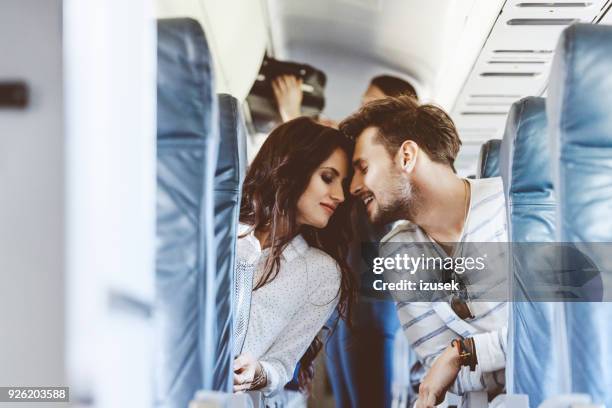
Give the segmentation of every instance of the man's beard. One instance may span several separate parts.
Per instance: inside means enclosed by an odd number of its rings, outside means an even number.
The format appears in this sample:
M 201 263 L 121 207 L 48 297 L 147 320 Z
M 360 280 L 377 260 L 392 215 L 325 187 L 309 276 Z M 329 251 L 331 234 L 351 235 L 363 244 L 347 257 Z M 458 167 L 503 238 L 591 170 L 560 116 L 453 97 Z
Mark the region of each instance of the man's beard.
M 385 196 L 387 198 L 386 203 L 378 202 L 378 209 L 373 216 L 372 223 L 376 225 L 385 225 L 400 220 L 408 219 L 412 221 L 417 211 L 419 192 L 417 188 L 411 185 L 411 183 L 398 175 L 393 178 L 393 185 Z

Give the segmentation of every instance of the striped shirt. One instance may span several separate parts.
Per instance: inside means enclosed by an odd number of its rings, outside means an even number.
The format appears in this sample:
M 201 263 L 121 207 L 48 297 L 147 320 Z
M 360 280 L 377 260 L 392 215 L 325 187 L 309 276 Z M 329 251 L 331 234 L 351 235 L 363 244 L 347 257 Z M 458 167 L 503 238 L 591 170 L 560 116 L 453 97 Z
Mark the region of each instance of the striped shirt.
M 466 291 L 471 300 L 469 307 L 474 317 L 463 320 L 455 313 L 447 301 L 427 302 L 402 299 L 396 292 L 392 292 L 396 301 L 398 316 L 407 339 L 426 369 L 430 368 L 435 360 L 454 338 L 474 338 L 478 364 L 475 372 L 470 372 L 469 367 L 463 367 L 450 391 L 460 395 L 470 391 L 493 390 L 504 384 L 505 353 L 507 340 L 508 308 L 503 296 L 497 296 L 497 301 L 473 301 L 477 293 L 483 295 L 482 284 L 491 290 L 504 290 L 507 280 L 505 273 L 499 273 L 479 276 L 476 270 L 465 272 L 462 276 L 472 283 L 478 283 L 479 291 L 473 290 L 476 285 L 466 284 Z M 506 245 L 507 239 L 507 225 L 504 196 L 501 178 L 468 180 L 471 186 L 470 204 L 462 235 L 453 255 L 457 257 L 461 247 L 469 247 L 468 243 L 498 243 L 495 247 L 501 250 L 487 258 L 487 266 L 499 262 L 498 272 L 507 270 Z M 447 257 L 442 249 L 418 226 L 407 221 L 398 225 L 382 239 L 381 256 L 393 257 L 399 254 L 410 254 L 411 243 L 428 243 L 426 247 L 434 253 L 428 255 Z M 388 274 L 384 274 L 387 281 L 406 278 L 406 272 L 401 271 L 395 278 L 388 279 Z M 413 257 L 423 256 L 423 244 L 413 251 Z

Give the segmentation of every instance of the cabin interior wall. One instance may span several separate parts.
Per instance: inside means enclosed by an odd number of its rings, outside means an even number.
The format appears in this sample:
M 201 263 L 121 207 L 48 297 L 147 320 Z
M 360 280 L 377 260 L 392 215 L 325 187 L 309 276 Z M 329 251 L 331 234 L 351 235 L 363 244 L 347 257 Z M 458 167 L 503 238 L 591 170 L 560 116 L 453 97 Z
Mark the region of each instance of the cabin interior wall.
M 28 106 L 24 109 L 0 108 L 0 183 L 2 190 L 0 201 L 0 312 L 0 385 L 32 385 L 44 386 L 61 385 L 66 381 L 64 343 L 65 338 L 64 271 L 65 232 L 64 225 L 64 180 L 63 175 L 64 157 L 62 89 L 62 0 L 2 0 L 0 7 L 0 81 L 23 80 L 28 84 L 30 95 Z
M 153 326 L 156 177 L 156 30 L 154 6 L 150 0 L 100 0 L 85 2 L 81 0 L 64 0 L 63 28 L 64 44 L 66 155 L 66 196 L 68 337 L 67 341 L 68 377 L 74 400 L 101 407 L 149 407 L 153 405 Z

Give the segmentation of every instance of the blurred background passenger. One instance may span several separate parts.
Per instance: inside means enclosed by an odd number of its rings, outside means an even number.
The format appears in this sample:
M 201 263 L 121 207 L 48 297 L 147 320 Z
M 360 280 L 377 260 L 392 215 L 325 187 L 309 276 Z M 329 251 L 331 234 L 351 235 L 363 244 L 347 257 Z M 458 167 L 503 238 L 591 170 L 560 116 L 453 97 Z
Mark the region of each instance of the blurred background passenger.
M 338 321 L 327 340 L 326 351 L 326 365 L 337 407 L 390 407 L 392 399 L 393 348 L 395 335 L 400 327 L 394 303 L 390 294 L 372 290 L 373 275 L 371 271 L 372 258 L 376 256 L 377 246 L 382 237 L 390 230 L 390 226 L 374 227 L 369 222 L 362 202 L 358 199 L 352 215 L 355 237 L 351 243 L 349 254 L 349 263 L 353 271 L 359 274 L 360 286 L 360 295 L 349 325 L 346 321 Z M 283 120 L 289 120 L 301 115 L 302 81 L 294 76 L 278 76 L 272 83 L 274 93 L 280 114 Z M 415 89 L 410 83 L 400 78 L 388 75 L 381 75 L 372 78 L 361 99 L 361 106 L 373 101 L 388 97 L 408 95 L 418 99 Z M 328 126 L 337 127 L 337 123 L 332 120 L 320 117 L 319 122 Z M 414 369 L 417 378 L 421 375 L 418 364 Z
M 302 86 L 303 80 L 292 75 L 280 75 L 272 81 L 272 87 L 281 119 L 285 122 L 298 117 L 302 115 L 301 108 L 303 97 Z M 360 107 L 369 102 L 389 96 L 394 97 L 405 95 L 413 96 L 418 101 L 418 97 L 415 88 L 408 82 L 400 78 L 389 75 L 382 75 L 372 78 L 366 90 L 362 96 Z M 322 124 L 336 128 L 338 123 L 337 121 L 327 118 L 323 115 L 319 115 L 318 121 Z
M 283 122 L 286 122 L 301 116 L 301 106 L 303 98 L 303 93 L 301 87 L 303 82 L 301 78 L 297 78 L 292 75 L 283 75 L 276 78 L 272 81 L 272 87 L 277 104 L 279 113 Z
M 373 78 L 370 83 L 363 96 L 362 95 L 361 106 L 362 106 L 369 102 L 387 97 L 389 96 L 394 97 L 405 95 L 411 96 L 418 100 L 417 94 L 413 86 L 408 82 L 400 78 L 388 75 L 381 75 Z

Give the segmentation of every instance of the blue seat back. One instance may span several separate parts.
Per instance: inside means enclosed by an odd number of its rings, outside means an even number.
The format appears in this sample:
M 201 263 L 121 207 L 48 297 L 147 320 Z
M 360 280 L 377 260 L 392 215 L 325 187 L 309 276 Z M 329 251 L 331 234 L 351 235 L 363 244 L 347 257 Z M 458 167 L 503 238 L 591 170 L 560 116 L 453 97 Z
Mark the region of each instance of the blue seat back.
M 612 242 L 612 74 L 612 27 L 583 24 L 575 24 L 564 30 L 556 49 L 549 82 L 549 103 L 547 107 L 551 131 L 552 161 L 556 164 L 554 181 L 559 203 L 559 211 L 557 216 L 558 232 L 560 240 L 574 243 L 579 250 L 592 260 L 601 273 L 599 284 L 609 282 L 612 272 L 611 258 L 604 245 L 592 243 Z M 596 403 L 612 406 L 612 343 L 609 338 L 612 331 L 612 303 L 583 302 L 566 304 L 565 308 L 569 346 L 571 353 L 572 391 L 590 394 Z M 595 293 L 598 282 L 594 280 L 593 286 Z
M 545 102 L 544 98 L 528 97 L 513 104 L 508 117 L 501 149 L 500 163 L 507 208 L 511 256 L 510 261 L 512 297 L 511 320 L 509 327 L 509 348 L 507 358 L 508 365 L 506 371 L 508 393 L 528 394 L 531 406 L 537 406 L 547 398 L 562 392 L 567 382 L 562 376 L 561 355 L 564 346 L 555 340 L 556 322 L 559 311 L 558 303 L 545 302 L 532 298 L 531 286 L 544 280 L 536 274 L 543 270 L 555 270 L 555 246 L 543 246 L 542 243 L 555 242 L 555 221 L 556 205 L 553 189 L 548 141 Z
M 246 156 L 246 133 L 238 102 L 233 96 L 221 93 L 218 97 L 220 120 L 220 139 L 217 166 L 215 176 L 215 239 L 217 260 L 216 277 L 216 304 L 215 329 L 217 333 L 214 337 L 216 342 L 215 351 L 216 360 L 214 370 L 213 389 L 220 391 L 232 392 L 233 373 L 231 369 L 233 360 L 234 325 L 235 257 L 238 219 L 241 193 L 241 185 L 244 175 Z
M 481 148 L 477 166 L 476 177 L 479 178 L 488 178 L 500 176 L 499 160 L 501 141 L 500 139 L 493 139 L 484 143 Z
M 214 180 L 219 140 L 218 107 L 214 87 L 211 58 L 202 27 L 193 19 L 168 19 L 158 21 L 157 134 L 157 203 L 156 295 L 155 312 L 158 339 L 156 369 L 156 406 L 185 408 L 196 391 L 202 389 L 212 389 L 215 357 L 214 341 L 215 297 L 215 275 L 216 263 L 214 239 Z

